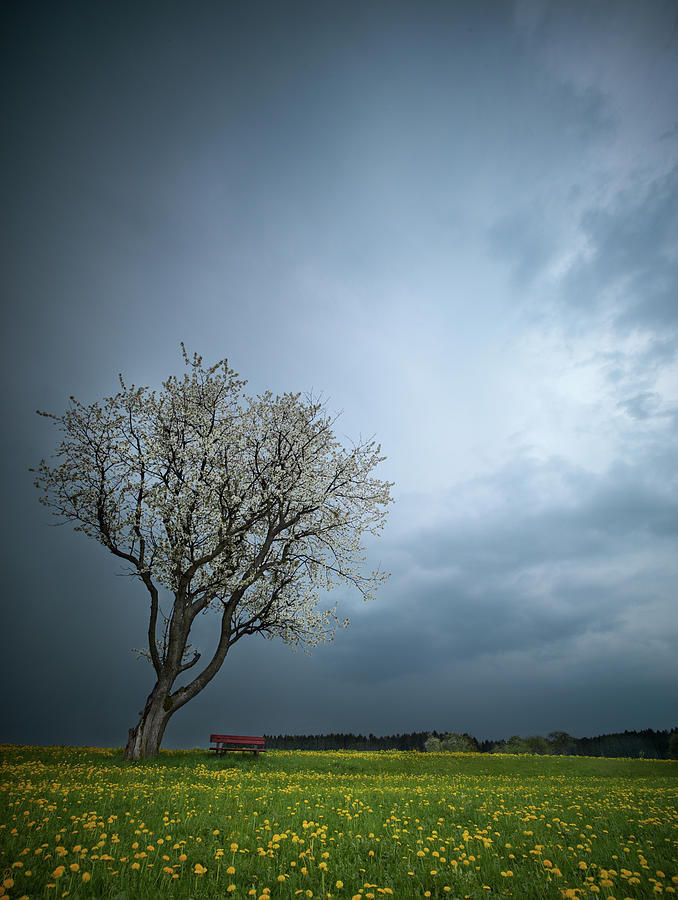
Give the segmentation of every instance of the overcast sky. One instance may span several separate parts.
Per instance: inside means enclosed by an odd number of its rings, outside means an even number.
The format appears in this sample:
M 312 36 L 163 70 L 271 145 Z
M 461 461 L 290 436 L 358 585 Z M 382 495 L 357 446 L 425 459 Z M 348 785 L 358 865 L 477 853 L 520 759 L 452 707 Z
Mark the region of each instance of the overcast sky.
M 237 644 L 213 684 L 171 720 L 164 746 L 206 746 L 211 730 L 239 733 L 466 731 L 484 739 L 566 730 L 577 736 L 678 724 L 678 10 L 675 1 L 525 2 L 37 3 L 2 3 L 2 113 L 3 477 L 2 741 L 122 746 L 152 684 L 151 667 L 129 651 L 144 644 L 146 593 L 103 548 L 66 526 L 54 528 L 26 469 L 54 450 L 58 432 L 34 410 L 64 411 L 71 393 L 86 404 L 117 391 L 117 373 L 152 387 L 183 369 L 179 341 L 211 363 L 226 357 L 251 392 L 322 391 L 342 439 L 375 436 L 387 457 L 379 475 L 395 482 L 389 522 L 381 538 L 368 543 L 368 559 L 393 573 L 373 603 L 342 594 L 352 626 L 310 657 L 258 638 Z M 216 620 L 201 617 L 198 645 L 207 650 Z

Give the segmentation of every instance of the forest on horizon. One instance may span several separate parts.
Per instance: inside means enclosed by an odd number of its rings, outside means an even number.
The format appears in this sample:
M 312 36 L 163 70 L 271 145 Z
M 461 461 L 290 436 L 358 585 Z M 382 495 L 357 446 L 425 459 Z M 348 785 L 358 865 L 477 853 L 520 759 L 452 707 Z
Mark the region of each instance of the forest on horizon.
M 645 729 L 640 731 L 629 731 L 577 738 L 563 731 L 553 731 L 546 737 L 535 735 L 524 737 L 514 735 L 508 739 L 479 741 L 471 735 L 446 732 L 416 732 L 384 736 L 343 733 L 320 735 L 266 735 L 266 746 L 272 749 L 301 750 L 342 750 L 375 751 L 381 750 L 452 751 L 487 753 L 517 753 L 521 754 L 643 758 L 658 759 L 678 758 L 678 727 L 670 730 Z

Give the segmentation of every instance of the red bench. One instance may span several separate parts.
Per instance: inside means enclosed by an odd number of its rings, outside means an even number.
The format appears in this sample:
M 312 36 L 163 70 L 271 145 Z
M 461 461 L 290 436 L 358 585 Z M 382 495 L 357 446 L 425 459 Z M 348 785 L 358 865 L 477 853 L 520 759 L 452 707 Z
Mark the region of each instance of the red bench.
M 262 752 L 266 752 L 264 737 L 256 736 L 226 735 L 220 734 L 211 734 L 210 741 L 212 745 L 209 749 L 215 751 L 218 756 L 224 752 L 233 750 L 238 751 L 250 751 L 256 754 Z

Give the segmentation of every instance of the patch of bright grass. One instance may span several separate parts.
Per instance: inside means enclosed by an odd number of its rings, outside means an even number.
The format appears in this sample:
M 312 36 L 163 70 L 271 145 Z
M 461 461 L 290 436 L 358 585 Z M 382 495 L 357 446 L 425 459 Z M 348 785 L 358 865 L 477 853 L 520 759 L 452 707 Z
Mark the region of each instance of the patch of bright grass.
M 217 758 L 206 751 L 164 751 L 157 760 L 132 765 L 124 761 L 121 750 L 1 746 L 0 892 L 12 897 L 71 898 L 103 897 L 128 900 L 156 897 L 315 898 L 507 898 L 643 898 L 678 891 L 678 762 L 499 755 L 269 751 L 266 755 L 230 754 Z

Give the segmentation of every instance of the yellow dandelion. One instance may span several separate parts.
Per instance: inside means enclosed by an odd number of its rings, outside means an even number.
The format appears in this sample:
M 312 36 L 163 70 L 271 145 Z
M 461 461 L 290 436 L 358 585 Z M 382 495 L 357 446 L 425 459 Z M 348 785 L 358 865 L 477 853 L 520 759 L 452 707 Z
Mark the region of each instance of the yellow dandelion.
M 65 866 L 60 865 L 52 872 L 51 877 L 57 879 L 61 878 L 65 872 Z
M 207 871 L 207 868 L 200 864 L 201 863 L 196 863 L 194 866 L 194 874 L 200 876 L 204 875 Z

